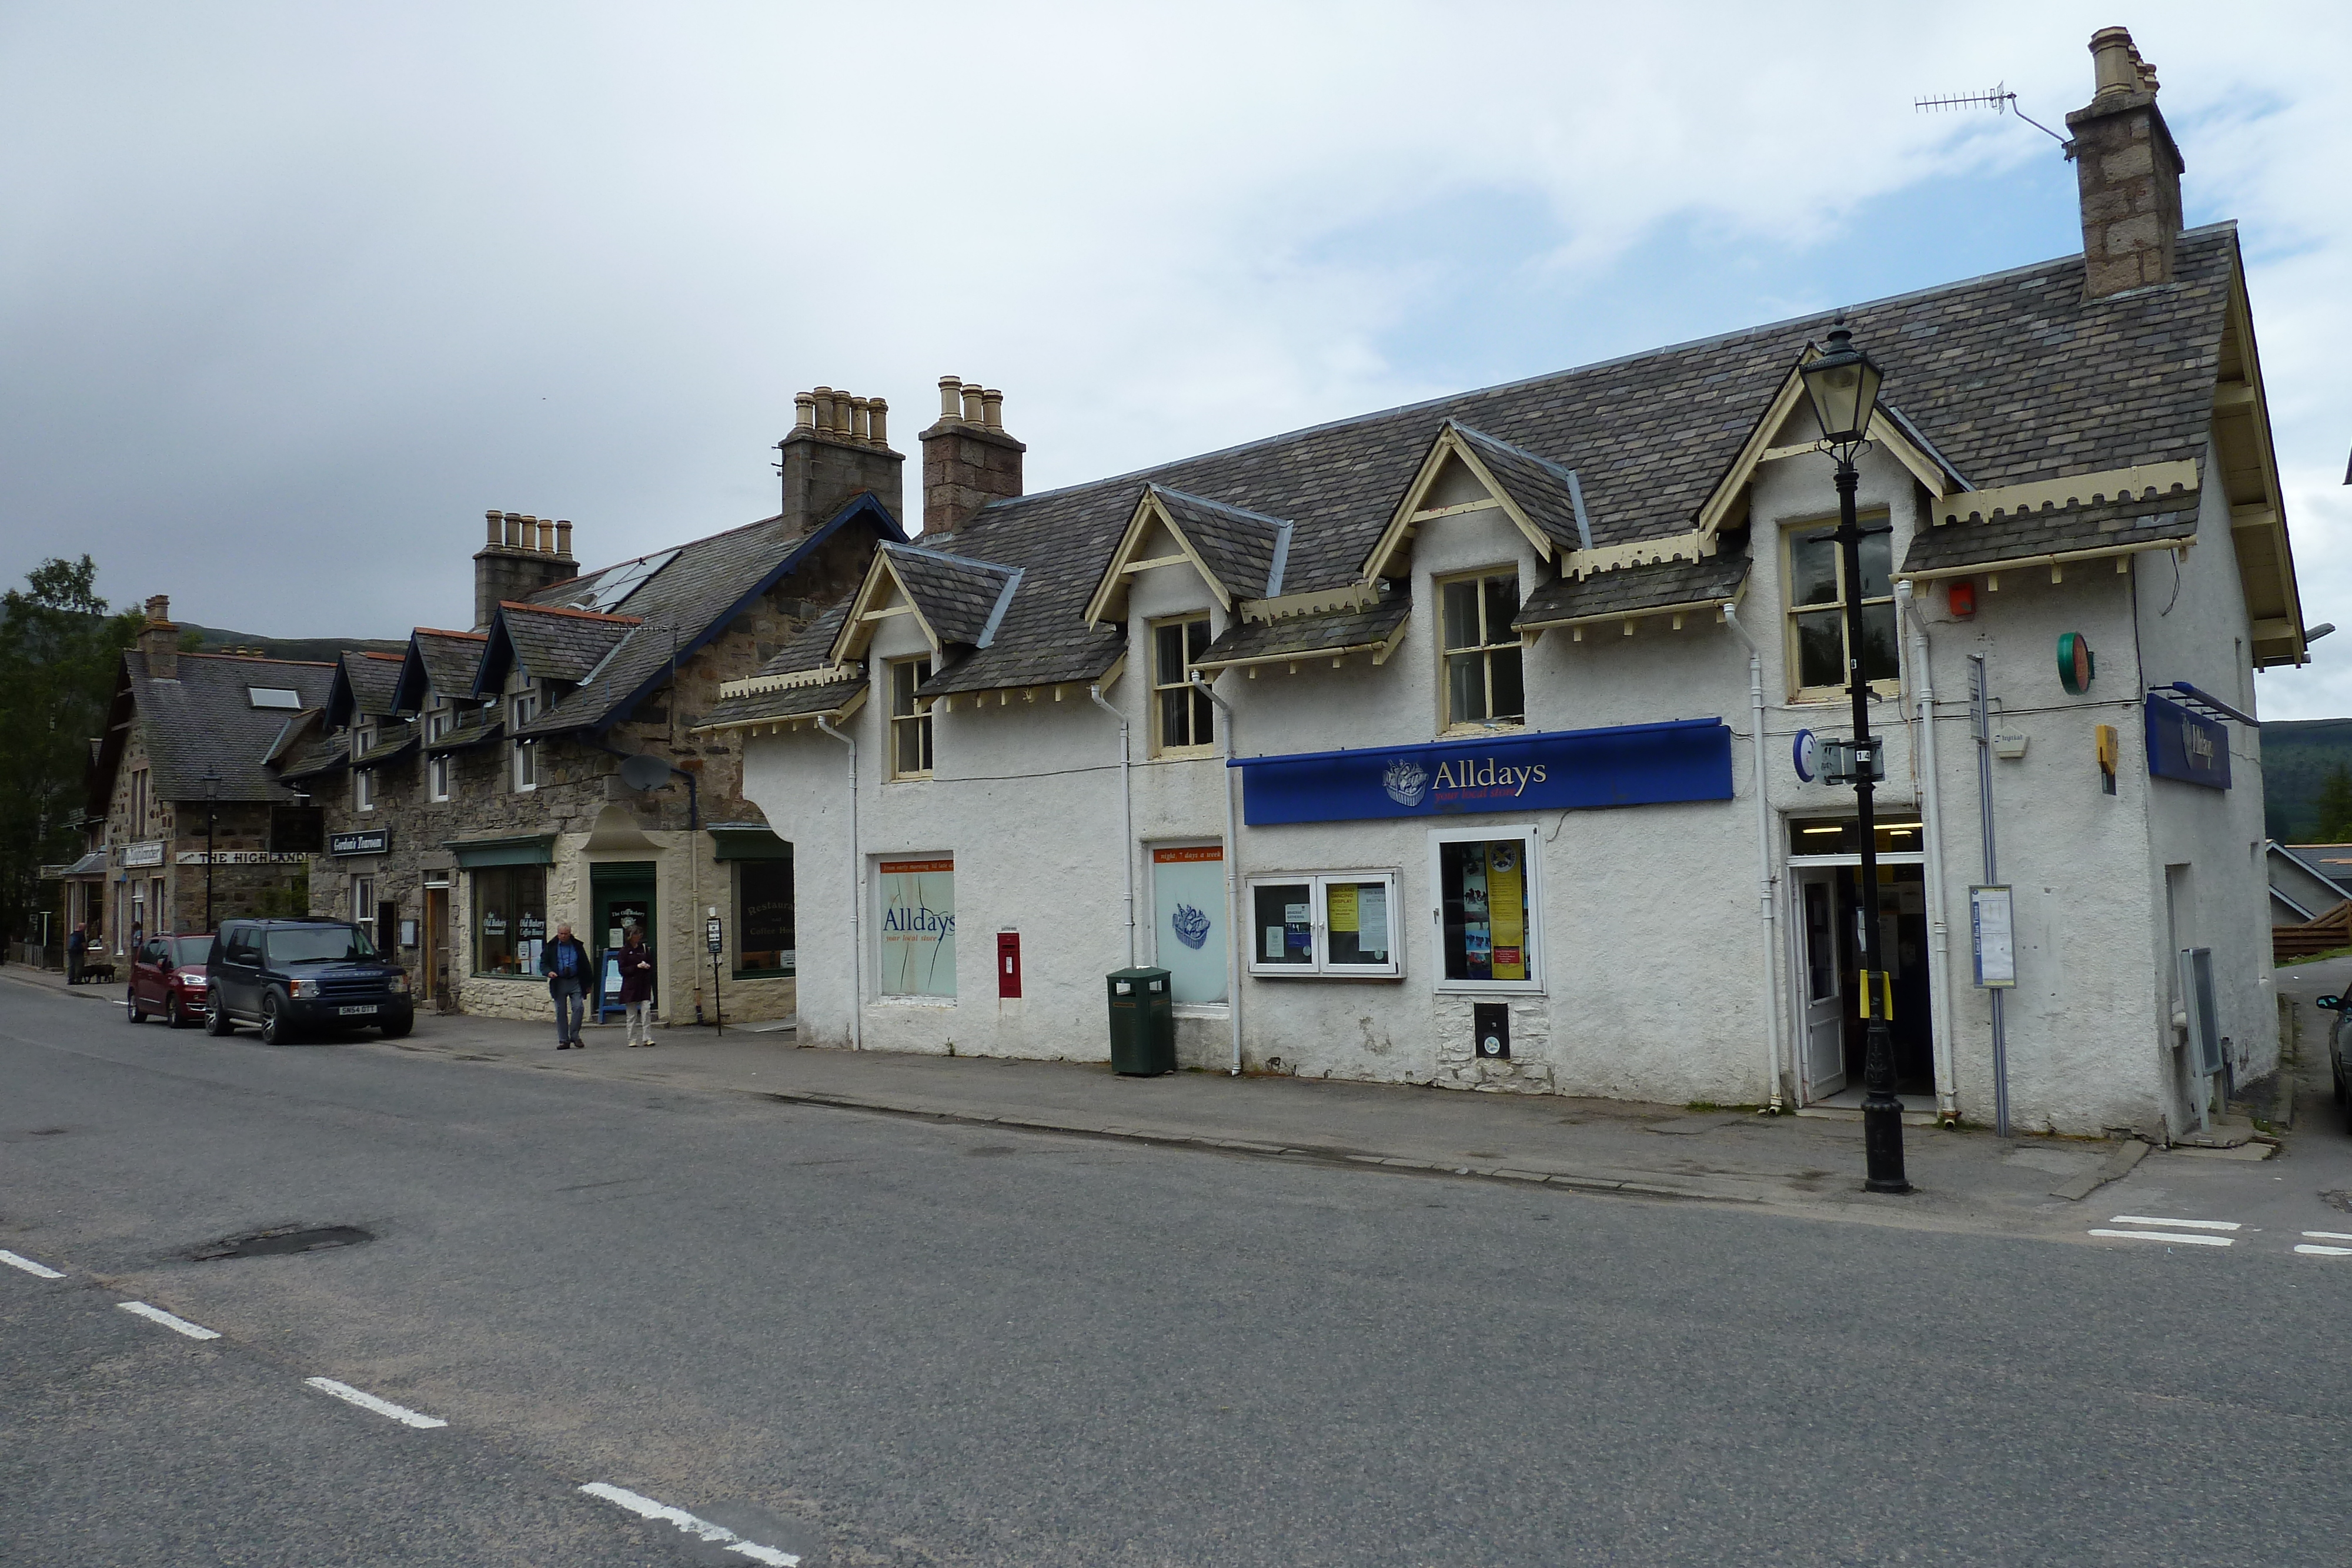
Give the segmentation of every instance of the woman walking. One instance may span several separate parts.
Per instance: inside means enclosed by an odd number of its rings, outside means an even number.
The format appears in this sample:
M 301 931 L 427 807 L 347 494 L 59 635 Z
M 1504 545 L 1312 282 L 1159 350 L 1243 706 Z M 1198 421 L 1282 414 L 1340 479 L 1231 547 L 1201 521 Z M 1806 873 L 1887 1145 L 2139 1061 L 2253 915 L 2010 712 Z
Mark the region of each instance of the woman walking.
M 655 993 L 656 972 L 652 954 L 645 943 L 642 926 L 632 923 L 625 930 L 624 946 L 619 956 L 621 977 L 620 1000 L 624 1005 L 629 1032 L 628 1043 L 632 1048 L 655 1046 L 650 1032 L 650 1012 Z

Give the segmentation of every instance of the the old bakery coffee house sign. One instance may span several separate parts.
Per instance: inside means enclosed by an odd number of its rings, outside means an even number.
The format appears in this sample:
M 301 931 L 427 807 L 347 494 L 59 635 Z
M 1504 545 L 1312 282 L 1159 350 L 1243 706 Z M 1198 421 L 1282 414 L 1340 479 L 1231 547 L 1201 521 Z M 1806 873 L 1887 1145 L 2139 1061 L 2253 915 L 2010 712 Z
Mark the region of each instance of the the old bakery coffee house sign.
M 1719 717 L 1571 731 L 1449 740 L 1419 745 L 1234 758 L 1230 765 L 1244 770 L 1244 818 L 1250 826 L 1533 810 L 1587 809 L 1732 799 L 1730 731 Z

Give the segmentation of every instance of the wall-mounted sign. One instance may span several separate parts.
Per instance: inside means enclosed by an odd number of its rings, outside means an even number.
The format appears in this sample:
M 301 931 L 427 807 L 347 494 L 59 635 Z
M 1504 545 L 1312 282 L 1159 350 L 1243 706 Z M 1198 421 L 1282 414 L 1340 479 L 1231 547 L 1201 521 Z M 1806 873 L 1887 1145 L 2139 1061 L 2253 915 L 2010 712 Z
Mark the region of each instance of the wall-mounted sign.
M 287 852 L 250 851 L 215 851 L 210 854 L 210 862 L 215 866 L 239 865 L 305 864 L 313 857 L 306 853 Z M 206 852 L 180 852 L 173 858 L 176 864 L 200 866 L 207 862 Z
M 2071 632 L 2061 635 L 2057 642 L 2057 666 L 2063 689 L 2070 695 L 2082 695 L 2088 690 L 2095 676 L 2095 659 L 2083 633 Z
M 1969 888 L 1975 986 L 1990 989 L 2015 988 L 2016 980 L 2013 905 L 2010 886 L 1979 884 Z
M 1797 731 L 1792 747 L 1792 760 L 1795 771 L 1801 781 L 1812 782 L 1819 774 L 1818 744 L 1814 732 L 1808 728 Z
M 1244 769 L 1244 819 L 1251 826 L 1538 810 L 1587 809 L 1732 799 L 1730 730 L 1720 718 L 1708 718 L 1563 732 L 1527 733 L 1386 747 L 1235 758 L 1228 765 Z
M 148 841 L 120 845 L 119 863 L 125 867 L 160 866 L 164 861 L 164 843 L 161 841 Z
M 2229 736 L 2225 724 L 2192 712 L 2184 706 L 2151 692 L 2145 696 L 2146 738 L 2150 775 L 2224 790 L 2231 785 Z
M 383 853 L 388 851 L 389 829 L 374 829 L 334 833 L 329 837 L 330 854 L 340 857 Z

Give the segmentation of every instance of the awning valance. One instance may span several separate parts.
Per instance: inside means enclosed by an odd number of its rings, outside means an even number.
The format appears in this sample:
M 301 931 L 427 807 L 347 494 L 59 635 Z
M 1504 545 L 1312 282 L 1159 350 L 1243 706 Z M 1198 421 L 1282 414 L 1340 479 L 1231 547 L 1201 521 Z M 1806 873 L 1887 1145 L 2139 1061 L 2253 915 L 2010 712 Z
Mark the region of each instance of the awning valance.
M 468 869 L 511 864 L 545 864 L 552 862 L 553 833 L 448 841 L 447 845 L 459 867 Z

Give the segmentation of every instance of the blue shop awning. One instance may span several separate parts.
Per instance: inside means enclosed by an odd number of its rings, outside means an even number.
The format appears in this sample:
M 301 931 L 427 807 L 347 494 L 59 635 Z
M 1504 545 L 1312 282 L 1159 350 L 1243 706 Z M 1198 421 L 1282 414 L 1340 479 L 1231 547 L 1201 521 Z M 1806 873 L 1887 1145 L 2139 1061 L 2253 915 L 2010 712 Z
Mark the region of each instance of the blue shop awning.
M 1244 770 L 1244 821 L 1251 826 L 1545 810 L 1590 809 L 1732 799 L 1731 731 L 1720 717 L 1558 732 L 1508 732 L 1405 746 L 1232 758 L 1228 765 Z

